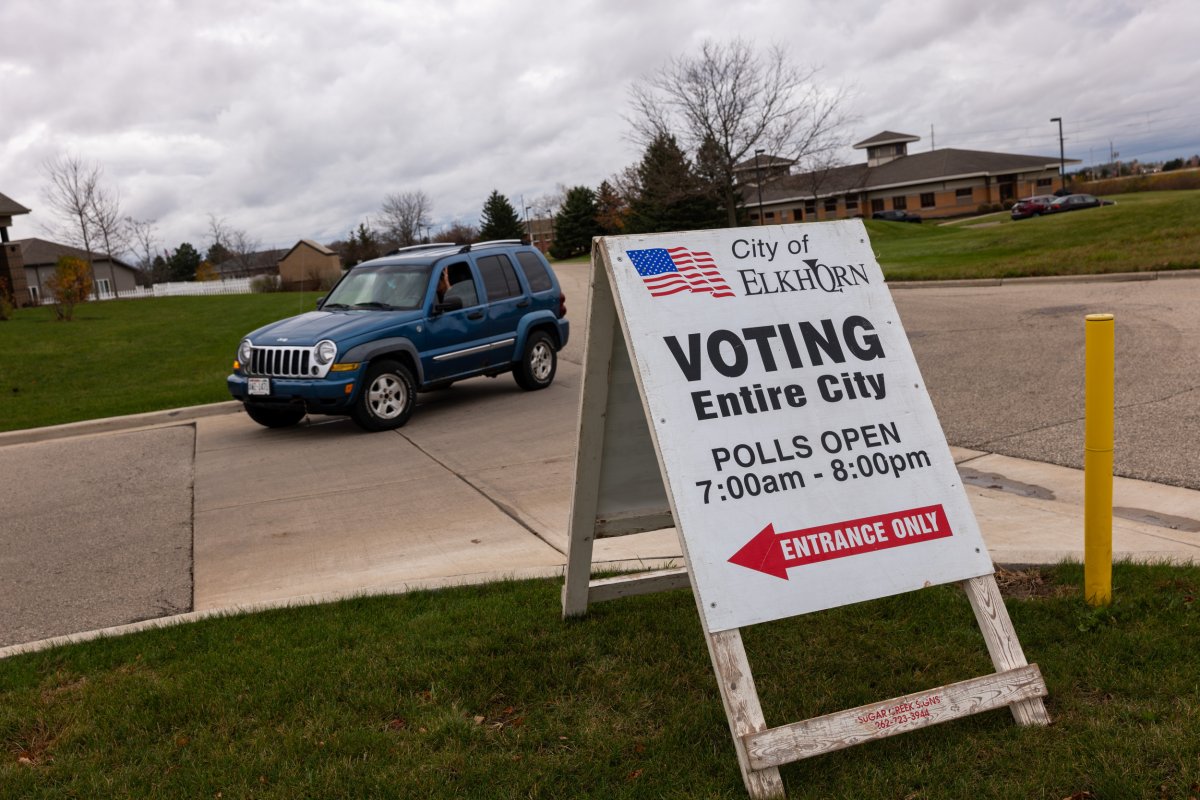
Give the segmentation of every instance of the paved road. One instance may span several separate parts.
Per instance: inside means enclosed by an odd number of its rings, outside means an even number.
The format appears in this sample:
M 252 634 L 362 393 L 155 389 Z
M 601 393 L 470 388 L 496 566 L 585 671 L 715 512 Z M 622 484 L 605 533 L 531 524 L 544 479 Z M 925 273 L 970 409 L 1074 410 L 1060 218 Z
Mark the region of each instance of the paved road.
M 346 421 L 318 419 L 288 431 L 267 431 L 238 414 L 204 419 L 189 425 L 0 448 L 0 545 L 0 645 L 171 613 L 182 608 L 217 608 L 250 595 L 263 600 L 416 583 L 435 576 L 484 574 L 510 562 L 549 572 L 562 563 L 583 349 L 587 269 L 561 268 L 574 331 L 554 385 L 543 393 L 520 393 L 508 377 L 464 382 L 447 391 L 426 395 L 409 425 L 400 432 L 367 435 Z M 1182 278 L 1152 282 L 1049 284 L 895 290 L 896 301 L 951 444 L 1078 467 L 1082 449 L 1082 332 L 1085 313 L 1116 313 L 1118 325 L 1117 467 L 1124 474 L 1200 489 L 1200 475 L 1191 467 L 1200 437 L 1197 380 L 1200 370 L 1200 278 Z M 672 534 L 600 541 L 597 559 L 668 558 L 678 553 Z M 1197 517 L 1188 500 L 1171 514 Z
M 1084 317 L 1090 313 L 1114 313 L 1116 320 L 1116 405 L 1115 472 L 1120 475 L 1200 490 L 1200 468 L 1195 457 L 1200 448 L 1200 278 L 1177 278 L 1152 281 L 1012 284 L 994 287 L 895 290 L 893 294 L 949 442 L 955 445 L 1080 468 L 1083 454 L 1084 372 Z

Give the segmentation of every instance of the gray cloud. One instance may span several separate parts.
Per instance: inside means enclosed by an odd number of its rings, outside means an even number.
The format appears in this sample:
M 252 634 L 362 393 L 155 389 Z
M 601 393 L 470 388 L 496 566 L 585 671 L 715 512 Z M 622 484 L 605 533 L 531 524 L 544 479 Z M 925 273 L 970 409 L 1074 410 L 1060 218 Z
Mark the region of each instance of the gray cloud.
M 337 4 L 308 2 L 9 0 L 0 7 L 0 109 L 0 191 L 39 211 L 43 160 L 65 150 L 99 162 L 133 216 L 157 219 L 164 245 L 205 244 L 208 215 L 213 213 L 271 246 L 288 246 L 301 236 L 330 241 L 375 214 L 386 193 L 422 188 L 432 199 L 436 221 L 475 220 L 488 193 L 496 188 L 517 203 L 578 183 L 594 186 L 637 159 L 637 149 L 626 137 L 627 88 L 634 79 L 712 36 L 784 44 L 798 63 L 822 65 L 821 81 L 853 88 L 854 141 L 888 128 L 920 135 L 925 148 L 933 125 L 937 145 L 1057 155 L 1057 129 L 1048 118 L 1063 116 L 1070 157 L 1106 161 L 1110 139 L 1125 159 L 1172 147 L 1171 156 L 1200 151 L 1200 113 L 1190 101 L 1200 68 L 1192 53 L 1200 12 L 1187 0 L 966 3 L 955 0 L 692 2 L 405 2 L 353 0 Z M 14 236 L 34 235 L 35 215 L 17 220 Z

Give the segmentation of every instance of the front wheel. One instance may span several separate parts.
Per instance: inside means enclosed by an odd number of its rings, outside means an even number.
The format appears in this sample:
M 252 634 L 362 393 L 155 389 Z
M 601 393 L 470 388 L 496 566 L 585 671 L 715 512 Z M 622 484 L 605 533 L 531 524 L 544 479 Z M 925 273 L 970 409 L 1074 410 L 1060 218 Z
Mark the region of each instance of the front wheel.
M 542 330 L 530 334 L 522 357 L 513 372 L 517 384 L 523 389 L 532 391 L 545 388 L 552 383 L 556 370 L 557 356 L 553 341 L 549 335 Z
M 382 361 L 371 366 L 368 370 L 352 413 L 353 418 L 360 427 L 368 431 L 379 431 L 395 429 L 404 425 L 412 414 L 416 398 L 415 381 L 408 367 L 395 361 Z
M 261 406 L 245 403 L 244 408 L 249 417 L 257 423 L 269 428 L 282 428 L 295 426 L 305 417 L 306 413 L 303 407 L 271 407 Z

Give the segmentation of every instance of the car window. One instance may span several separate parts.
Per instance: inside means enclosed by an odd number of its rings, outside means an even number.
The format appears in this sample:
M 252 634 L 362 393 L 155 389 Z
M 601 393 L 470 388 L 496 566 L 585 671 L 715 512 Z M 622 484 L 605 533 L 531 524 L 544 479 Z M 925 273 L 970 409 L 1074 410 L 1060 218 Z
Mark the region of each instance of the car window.
M 534 293 L 548 290 L 552 288 L 553 284 L 546 267 L 540 258 L 530 252 L 517 252 L 517 259 L 524 273 L 527 282 Z
M 506 255 L 498 254 L 478 258 L 476 262 L 484 282 L 486 295 L 489 302 L 520 295 L 522 291 L 511 262 Z
M 465 262 L 457 262 L 446 266 L 445 271 L 449 285 L 442 298 L 442 302 L 452 298 L 460 298 L 465 309 L 479 304 L 478 294 L 476 284 L 469 265 Z

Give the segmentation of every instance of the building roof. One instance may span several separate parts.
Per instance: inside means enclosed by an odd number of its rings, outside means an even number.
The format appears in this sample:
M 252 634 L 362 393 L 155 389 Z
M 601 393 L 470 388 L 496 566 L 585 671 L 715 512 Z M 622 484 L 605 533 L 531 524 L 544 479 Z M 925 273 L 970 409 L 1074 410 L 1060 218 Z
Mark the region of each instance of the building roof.
M 288 250 L 284 256 L 278 259 L 282 261 L 292 254 L 295 250 L 302 246 L 307 246 L 322 255 L 337 255 L 334 251 L 323 245 L 312 240 L 305 239 L 301 239 L 293 247 Z
M 36 238 L 13 240 L 20 248 L 23 262 L 26 267 L 33 267 L 57 264 L 58 259 L 65 256 L 87 260 L 88 255 L 85 250 L 71 246 Z M 92 262 L 100 261 L 107 262 L 132 270 L 136 269 L 132 265 L 110 255 L 98 252 L 92 252 Z
M 946 148 L 901 157 L 878 166 L 859 164 L 782 177 L 763 185 L 763 202 L 778 202 L 794 198 L 803 199 L 862 191 L 872 191 L 909 186 L 936 181 L 1007 174 L 1059 167 L 1059 159 L 1051 156 L 1023 155 Z M 1067 159 L 1067 163 L 1080 163 L 1079 159 Z
M 915 135 L 900 133 L 889 131 L 883 131 L 851 146 L 855 149 L 864 149 L 870 147 L 888 144 L 906 143 L 919 141 L 920 137 Z
M 0 192 L 0 217 L 8 217 L 30 213 L 30 209 L 26 208 Z
M 774 155 L 769 155 L 764 153 L 757 160 L 753 157 L 741 162 L 735 164 L 733 168 L 734 172 L 751 171 L 758 169 L 769 169 L 783 167 L 790 167 L 796 163 L 794 159 L 790 159 Z

